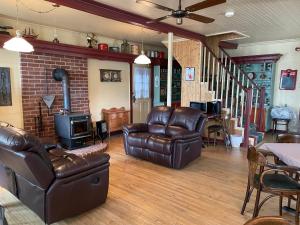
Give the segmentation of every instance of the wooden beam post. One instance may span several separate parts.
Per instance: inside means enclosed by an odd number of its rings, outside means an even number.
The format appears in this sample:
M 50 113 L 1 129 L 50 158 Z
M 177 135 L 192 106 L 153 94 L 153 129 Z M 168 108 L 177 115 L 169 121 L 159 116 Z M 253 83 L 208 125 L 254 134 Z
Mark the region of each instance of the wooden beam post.
M 167 106 L 171 106 L 172 102 L 172 81 L 173 63 L 173 36 L 174 36 L 172 32 L 169 32 L 168 35 L 168 69 L 167 86 Z

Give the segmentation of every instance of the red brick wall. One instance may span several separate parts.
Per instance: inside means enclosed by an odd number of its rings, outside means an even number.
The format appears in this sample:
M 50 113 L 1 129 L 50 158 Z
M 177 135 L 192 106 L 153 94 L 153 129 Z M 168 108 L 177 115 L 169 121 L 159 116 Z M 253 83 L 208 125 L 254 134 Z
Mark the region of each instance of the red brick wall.
M 63 106 L 63 95 L 61 82 L 55 81 L 52 77 L 52 71 L 56 68 L 64 68 L 69 72 L 71 104 L 72 112 L 76 112 L 89 113 L 88 88 L 88 78 L 87 59 L 78 57 L 56 55 L 43 53 L 21 53 L 21 66 L 22 88 L 23 118 L 24 116 L 24 129 L 34 134 L 38 134 L 36 128 L 35 117 L 39 115 L 39 103 L 41 100 L 42 111 L 43 131 L 41 135 L 48 137 L 55 137 L 54 120 L 53 112 L 54 113 L 58 112 Z M 47 105 L 42 101 L 41 97 L 47 94 L 47 84 L 48 82 L 48 94 L 57 96 L 56 97 L 49 115 Z

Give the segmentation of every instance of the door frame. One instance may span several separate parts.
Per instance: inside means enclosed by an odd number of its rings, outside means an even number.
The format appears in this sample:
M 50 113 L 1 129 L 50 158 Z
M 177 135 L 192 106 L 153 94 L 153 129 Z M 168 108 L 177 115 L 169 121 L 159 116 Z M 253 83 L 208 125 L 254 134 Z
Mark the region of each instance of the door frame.
M 130 63 L 130 123 L 134 122 L 133 121 L 133 81 L 134 63 Z M 150 92 L 151 104 L 151 108 L 153 107 L 154 89 L 154 66 L 151 62 L 151 64 L 149 64 L 150 70 Z

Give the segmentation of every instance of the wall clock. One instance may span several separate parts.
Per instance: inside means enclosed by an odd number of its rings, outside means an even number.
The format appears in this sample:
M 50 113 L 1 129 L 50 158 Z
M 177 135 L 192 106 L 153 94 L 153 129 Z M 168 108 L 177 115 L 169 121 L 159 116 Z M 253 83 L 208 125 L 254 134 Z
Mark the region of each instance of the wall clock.
M 247 74 L 249 78 L 250 79 L 252 80 L 256 78 L 256 74 L 254 72 L 250 72 Z

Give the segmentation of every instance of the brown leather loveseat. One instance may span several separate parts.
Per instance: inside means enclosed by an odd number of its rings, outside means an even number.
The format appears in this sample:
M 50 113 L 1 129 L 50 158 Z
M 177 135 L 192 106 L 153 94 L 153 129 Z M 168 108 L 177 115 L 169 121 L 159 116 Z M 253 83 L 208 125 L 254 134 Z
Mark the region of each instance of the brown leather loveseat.
M 104 153 L 96 152 L 80 156 L 73 154 L 69 154 L 59 149 L 54 149 L 47 151 L 41 143 L 39 139 L 18 128 L 0 126 L 0 186 L 8 190 L 18 198 L 22 202 L 35 212 L 46 224 L 50 224 L 68 217 L 71 217 L 96 207 L 105 202 L 107 195 L 109 183 L 109 155 Z
M 126 154 L 130 155 L 172 168 L 180 169 L 201 155 L 202 141 L 202 133 L 204 129 L 206 118 L 199 110 L 185 107 L 178 108 L 174 109 L 170 107 L 160 106 L 162 107 L 154 107 L 148 116 L 146 124 L 134 124 L 128 125 L 123 128 L 124 143 Z

